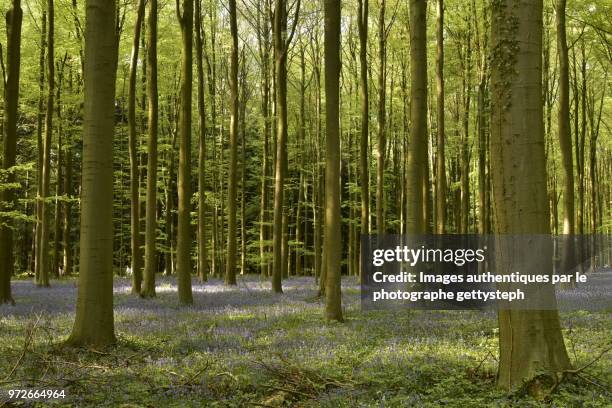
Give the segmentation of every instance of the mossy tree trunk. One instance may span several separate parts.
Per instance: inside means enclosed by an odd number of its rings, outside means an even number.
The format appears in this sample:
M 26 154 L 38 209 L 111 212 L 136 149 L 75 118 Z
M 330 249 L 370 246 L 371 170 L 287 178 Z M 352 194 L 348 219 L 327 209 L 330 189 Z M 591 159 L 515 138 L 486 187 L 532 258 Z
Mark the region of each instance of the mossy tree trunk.
M 491 160 L 495 234 L 550 234 L 549 213 L 544 152 L 541 61 L 542 51 L 542 1 L 503 0 L 495 2 L 492 11 L 492 21 L 496 22 L 492 27 L 491 104 L 492 125 L 491 130 Z M 570 366 L 561 331 L 557 310 L 499 310 L 499 362 L 498 383 L 503 389 L 513 390 L 528 384 L 530 393 L 539 394 L 545 381 L 530 381 L 536 378 L 549 377 L 553 383 L 557 381 L 557 374 Z M 520 261 L 513 252 L 496 248 L 497 263 L 500 273 L 517 270 Z M 552 259 L 545 256 L 544 268 L 552 272 Z M 554 299 L 554 289 L 550 288 L 551 292 L 540 294 Z

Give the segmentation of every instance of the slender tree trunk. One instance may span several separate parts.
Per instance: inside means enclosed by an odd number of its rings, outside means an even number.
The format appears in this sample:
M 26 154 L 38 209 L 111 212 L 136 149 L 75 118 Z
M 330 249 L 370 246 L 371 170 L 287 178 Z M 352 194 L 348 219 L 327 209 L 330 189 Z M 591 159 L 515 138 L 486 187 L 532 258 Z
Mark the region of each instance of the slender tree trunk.
M 139 192 L 140 174 L 137 147 L 136 112 L 136 87 L 139 49 L 141 29 L 145 11 L 145 0 L 139 0 L 135 25 L 130 66 L 128 93 L 128 132 L 129 138 L 128 147 L 130 163 L 130 179 L 131 213 L 131 259 L 132 281 L 132 294 L 140 294 L 142 281 L 141 259 L 140 248 L 140 190 Z
M 287 157 L 286 153 L 287 145 L 287 68 L 286 64 L 287 52 L 285 41 L 286 35 L 286 7 L 285 0 L 276 0 L 276 6 L 274 14 L 274 41 L 276 76 L 276 133 L 277 137 L 275 171 L 274 206 L 273 231 L 273 266 L 272 289 L 274 293 L 282 293 L 282 268 L 283 262 L 282 251 L 283 229 L 284 182 Z
M 237 184 L 238 180 L 237 173 L 238 128 L 238 111 L 239 107 L 238 92 L 238 37 L 236 4 L 236 0 L 229 0 L 230 27 L 232 42 L 230 60 L 230 86 L 231 104 L 229 138 L 229 171 L 227 204 L 228 220 L 228 226 L 225 283 L 227 285 L 236 285 L 236 274 L 237 224 L 236 220 L 237 216 L 237 208 L 236 204 L 237 194 Z
M 369 217 L 370 219 L 369 164 L 368 160 L 369 118 L 368 68 L 367 53 L 368 23 L 369 4 L 367 0 L 359 0 L 358 5 L 358 22 L 360 49 L 359 53 L 360 63 L 360 100 L 361 130 L 359 158 L 361 197 L 361 217 L 359 234 L 367 236 L 370 232 Z M 362 266 L 360 266 L 360 283 L 363 277 L 361 276 Z
M 446 196 L 445 146 L 445 128 L 444 77 L 444 38 L 443 34 L 444 30 L 444 7 L 443 0 L 437 0 L 437 7 L 436 34 L 437 41 L 436 56 L 436 75 L 437 97 L 437 135 L 436 158 L 436 233 L 441 234 L 445 234 Z
M 262 163 L 261 193 L 260 210 L 259 242 L 260 254 L 260 274 L 263 277 L 268 275 L 268 265 L 267 254 L 268 246 L 266 242 L 268 239 L 268 193 L 269 153 L 270 117 L 269 112 L 270 90 L 270 69 L 269 65 L 270 57 L 270 45 L 268 25 L 269 19 L 268 13 L 269 9 L 269 4 L 267 0 L 263 4 L 259 1 L 257 10 L 258 38 L 259 50 L 261 61 L 261 71 L 262 75 L 261 82 L 261 108 L 263 119 L 263 140 Z M 262 12 L 262 7 L 265 7 L 266 12 Z
M 43 146 L 42 177 L 41 199 L 42 199 L 40 247 L 38 249 L 38 254 L 40 261 L 40 265 L 39 278 L 37 282 L 38 286 L 49 287 L 49 271 L 50 267 L 49 260 L 50 211 L 50 205 L 45 201 L 49 198 L 51 168 L 50 167 L 51 158 L 50 158 L 53 129 L 54 94 L 55 90 L 54 55 L 54 0 L 47 0 L 48 29 L 47 34 L 47 81 L 48 85 L 47 94 L 47 102 L 45 120 L 45 128 Z
M 71 231 L 72 217 L 72 199 L 73 201 L 72 188 L 73 157 L 72 150 L 72 140 L 69 138 L 66 148 L 65 168 L 64 185 L 64 192 L 66 195 L 66 199 L 64 211 L 63 235 L 64 249 L 63 257 L 64 271 L 64 276 L 70 276 L 72 273 L 73 264 Z
M 385 219 L 384 208 L 385 204 L 384 181 L 385 158 L 386 142 L 386 45 L 385 8 L 385 0 L 381 0 L 380 8 L 378 37 L 379 45 L 379 70 L 378 93 L 378 130 L 377 153 L 376 192 L 376 232 L 382 235 L 385 231 Z
M 43 132 L 44 102 L 45 59 L 46 39 L 47 11 L 44 3 L 41 5 L 42 9 L 40 44 L 39 67 L 39 76 L 38 80 L 39 90 L 38 106 L 37 125 L 37 150 L 38 154 L 37 161 L 37 189 L 36 212 L 35 249 L 35 253 L 34 260 L 35 282 L 39 282 L 41 268 L 40 249 L 42 233 L 41 223 L 43 202 L 42 199 L 42 183 L 43 153 L 44 149 L 42 136 Z
M 182 40 L 182 53 L 181 64 L 182 68 L 179 125 L 179 158 L 178 181 L 178 221 L 177 244 L 177 266 L 179 302 L 184 305 L 193 304 L 191 280 L 191 234 L 190 221 L 191 179 L 191 153 L 190 145 L 191 135 L 192 65 L 193 15 L 193 0 L 184 0 L 182 16 L 177 3 L 177 16 L 181 26 Z
M 68 343 L 75 346 L 103 346 L 115 343 L 113 308 L 113 273 L 112 269 L 113 247 L 113 224 L 112 220 L 113 196 L 113 148 L 112 137 L 114 130 L 114 103 L 117 60 L 117 42 L 114 34 L 116 28 L 115 23 L 116 9 L 114 0 L 86 0 L 86 7 L 84 98 L 84 123 L 82 185 L 81 200 L 80 267 L 75 323 Z
M 144 280 L 141 295 L 145 297 L 155 297 L 155 278 L 158 268 L 158 263 L 156 246 L 157 226 L 157 169 L 158 155 L 157 151 L 158 139 L 158 116 L 159 112 L 158 103 L 157 60 L 157 31 L 158 7 L 157 0 L 148 0 L 149 4 L 148 16 L 147 49 L 147 85 L 148 107 L 148 142 L 146 210 L 145 246 Z
M 202 20 L 201 0 L 196 0 L 195 5 L 195 27 L 196 35 L 195 40 L 197 72 L 198 80 L 198 122 L 199 130 L 198 171 L 198 274 L 202 282 L 208 279 L 208 263 L 207 240 L 206 215 L 207 211 L 206 200 L 206 181 L 205 177 L 206 143 L 206 118 L 204 94 L 203 51 L 202 31 L 203 33 Z
M 325 316 L 327 320 L 343 321 L 341 302 L 341 262 L 342 252 L 341 229 L 340 188 L 340 114 L 339 110 L 340 104 L 339 86 L 341 65 L 340 56 L 340 36 L 341 8 L 340 2 L 335 0 L 325 0 L 324 6 L 325 20 L 325 39 L 324 43 L 325 59 L 326 130 L 325 219 L 324 246 L 326 265 L 326 283 L 325 287 L 326 301 Z
M 61 93 L 65 60 L 58 62 L 58 81 L 56 95 L 56 108 L 58 137 L 57 148 L 56 183 L 54 221 L 54 238 L 53 261 L 52 271 L 55 278 L 59 278 L 61 262 L 60 262 L 61 240 L 62 203 L 60 199 L 63 193 L 62 173 L 63 159 L 63 149 L 62 145 L 63 135 L 61 108 Z
M 558 0 L 555 7 L 557 39 L 557 50 L 559 61 L 559 90 L 558 135 L 564 173 L 563 208 L 563 234 L 568 235 L 563 248 L 561 272 L 575 265 L 575 250 L 572 236 L 575 232 L 574 183 L 572 146 L 570 130 L 569 101 L 569 61 L 565 22 L 566 0 Z
M 12 169 L 16 160 L 18 103 L 20 74 L 21 42 L 22 12 L 20 0 L 13 0 L 12 6 L 6 13 L 7 54 L 6 67 L 6 81 L 4 91 L 3 155 L 2 169 L 7 172 L 6 183 L 14 183 L 16 179 L 15 173 Z M 14 256 L 12 223 L 10 219 L 2 219 L 2 225 L 0 229 L 0 305 L 4 303 L 14 303 L 11 292 L 11 280 L 14 270 Z M 14 190 L 10 188 L 0 190 L 0 201 L 5 209 L 10 211 L 16 203 Z
M 492 44 L 495 57 L 492 61 L 491 72 L 492 117 L 491 150 L 492 181 L 494 201 L 495 230 L 496 234 L 550 234 L 549 213 L 544 156 L 541 62 L 542 50 L 542 1 L 504 0 L 492 8 Z M 549 375 L 555 383 L 558 373 L 568 368 L 570 364 L 563 340 L 557 310 L 499 310 L 499 347 L 500 351 L 498 385 L 509 391 L 528 384 L 528 391 L 533 394 L 540 394 L 545 390 L 539 389 L 546 381 L 532 381 L 536 376 Z M 520 269 L 522 258 L 511 250 L 506 251 L 502 248 L 496 248 L 496 256 L 499 273 L 508 273 Z M 544 291 L 539 295 L 554 302 L 554 291 L 551 287 L 549 292 Z M 552 259 L 544 256 L 545 272 L 552 272 Z
M 411 141 L 408 154 L 407 207 L 406 232 L 410 234 L 424 233 L 426 228 L 423 215 L 423 202 L 425 198 L 423 192 L 423 182 L 426 163 L 424 159 L 427 154 L 427 66 L 426 43 L 426 0 L 410 0 L 410 24 L 411 90 L 410 100 L 411 110 L 411 124 L 410 133 Z

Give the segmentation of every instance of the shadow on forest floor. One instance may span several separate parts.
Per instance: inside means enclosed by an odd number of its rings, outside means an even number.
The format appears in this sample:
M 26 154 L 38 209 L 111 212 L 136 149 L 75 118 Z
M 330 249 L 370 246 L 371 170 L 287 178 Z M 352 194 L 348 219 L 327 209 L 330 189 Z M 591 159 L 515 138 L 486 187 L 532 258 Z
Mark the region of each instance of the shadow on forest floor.
M 193 284 L 194 306 L 183 308 L 178 306 L 175 278 L 159 276 L 157 280 L 157 298 L 142 299 L 132 294 L 129 279 L 115 279 L 115 316 L 118 345 L 112 350 L 73 350 L 59 346 L 69 333 L 73 322 L 76 290 L 75 280 L 54 282 L 51 288 L 38 288 L 30 281 L 13 282 L 16 306 L 0 308 L 0 354 L 7 357 L 0 360 L 0 379 L 11 373 L 5 384 L 22 387 L 39 385 L 65 387 L 72 397 L 71 404 L 79 406 L 115 406 L 126 403 L 148 406 L 322 406 L 334 407 L 377 406 L 405 407 L 410 406 L 516 406 L 518 397 L 505 395 L 494 388 L 497 350 L 496 318 L 493 312 L 462 311 L 360 311 L 359 287 L 353 278 L 343 279 L 343 301 L 346 319 L 345 324 L 327 323 L 322 318 L 323 309 L 312 278 L 292 278 L 283 282 L 283 295 L 271 294 L 269 283 L 252 276 L 239 278 L 238 287 L 226 288 L 221 280 Z M 607 343 L 612 324 L 607 313 L 573 312 L 561 315 L 568 348 L 577 366 L 592 360 Z M 609 395 L 600 388 L 579 383 L 566 383 L 550 402 L 560 406 L 606 406 Z M 609 380 L 611 358 L 606 355 L 589 369 L 598 378 Z M 520 406 L 542 406 L 540 402 L 521 397 Z

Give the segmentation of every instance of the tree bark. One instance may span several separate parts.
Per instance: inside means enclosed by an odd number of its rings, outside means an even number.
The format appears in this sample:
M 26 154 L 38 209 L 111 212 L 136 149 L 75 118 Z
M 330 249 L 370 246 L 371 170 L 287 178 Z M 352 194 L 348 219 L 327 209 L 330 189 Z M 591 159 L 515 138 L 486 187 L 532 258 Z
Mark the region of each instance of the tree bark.
M 385 233 L 385 206 L 384 183 L 385 156 L 386 144 L 386 47 L 385 6 L 385 0 L 381 0 L 380 8 L 378 37 L 379 45 L 379 65 L 378 98 L 378 130 L 377 153 L 376 186 L 376 231 L 379 235 Z
M 491 70 L 491 112 L 492 116 L 491 139 L 491 167 L 494 204 L 495 234 L 550 234 L 549 214 L 544 153 L 541 59 L 542 55 L 542 1 L 505 0 L 495 4 L 492 10 L 492 44 L 493 56 Z M 500 360 L 497 385 L 506 390 L 514 390 L 530 381 L 528 391 L 533 394 L 542 393 L 537 384 L 545 384 L 545 381 L 532 381 L 535 377 L 548 376 L 556 383 L 558 373 L 570 367 L 561 331 L 557 310 L 503 310 L 498 311 L 500 332 L 499 337 Z M 495 252 L 499 273 L 508 273 L 521 269 L 521 257 L 501 245 Z M 552 272 L 552 259 L 543 255 L 545 272 Z M 542 291 L 541 295 L 554 302 L 554 289 L 550 288 L 550 292 Z
M 369 130 L 369 104 L 368 81 L 367 41 L 368 35 L 368 19 L 369 7 L 368 0 L 359 0 L 358 5 L 358 22 L 360 49 L 359 55 L 360 61 L 360 104 L 361 126 L 360 149 L 359 153 L 360 157 L 359 170 L 360 168 L 361 210 L 360 235 L 368 235 L 370 232 L 369 217 L 370 219 L 369 164 L 368 160 Z M 360 283 L 363 278 L 361 274 L 362 267 L 360 265 Z
M 193 304 L 191 280 L 191 230 L 190 226 L 191 174 L 191 160 L 190 150 L 191 133 L 192 69 L 193 11 L 193 0 L 184 0 L 182 16 L 177 0 L 177 16 L 181 26 L 182 42 L 181 74 L 179 124 L 179 157 L 178 180 L 178 220 L 177 243 L 177 266 L 179 303 L 183 305 Z
M 326 160 L 325 183 L 325 219 L 324 248 L 326 264 L 326 280 L 325 291 L 326 301 L 325 316 L 327 320 L 343 321 L 341 302 L 341 264 L 342 250 L 341 227 L 340 188 L 340 163 L 341 159 L 340 148 L 340 99 L 339 90 L 341 63 L 340 58 L 340 47 L 341 3 L 336 0 L 325 0 L 324 6 L 325 34 L 324 48 L 325 56 L 325 85 L 326 107 Z
M 411 141 L 408 154 L 408 176 L 406 193 L 408 197 L 406 223 L 406 233 L 411 234 L 424 233 L 426 228 L 424 224 L 423 207 L 424 196 L 423 185 L 425 166 L 424 158 L 427 153 L 427 66 L 426 43 L 426 0 L 410 0 L 410 25 L 411 91 L 410 99 L 411 111 L 411 122 L 410 133 Z
M 157 228 L 157 200 L 158 122 L 159 109 L 158 105 L 157 50 L 158 5 L 156 0 L 148 0 L 149 4 L 147 23 L 148 27 L 147 38 L 147 86 L 148 108 L 148 132 L 147 181 L 146 205 L 145 248 L 144 279 L 141 297 L 155 297 L 155 277 L 158 267 L 156 244 Z
M 558 0 L 555 7 L 557 40 L 557 50 L 559 61 L 559 90 L 558 135 L 564 173 L 563 186 L 563 234 L 568 236 L 563 247 L 561 272 L 575 266 L 575 250 L 572 236 L 575 232 L 574 184 L 572 144 L 570 130 L 569 99 L 569 62 L 565 18 L 566 0 Z
M 199 130 L 198 171 L 198 274 L 202 282 L 207 281 L 208 275 L 208 262 L 207 239 L 206 216 L 207 211 L 206 200 L 205 162 L 206 158 L 206 119 L 204 95 L 203 52 L 202 29 L 202 19 L 201 0 L 196 0 L 195 5 L 195 27 L 196 35 L 195 40 L 197 73 L 198 81 L 198 124 Z
M 115 36 L 115 23 L 116 9 L 114 0 L 86 0 L 86 13 L 84 96 L 84 129 L 81 203 L 80 268 L 75 322 L 68 343 L 75 346 L 104 346 L 115 343 L 113 308 L 113 224 L 112 220 L 113 194 L 113 148 L 112 137 L 114 130 L 114 103 L 117 60 L 117 42 Z
M 238 93 L 238 37 L 236 9 L 236 0 L 229 0 L 229 8 L 231 40 L 230 71 L 230 88 L 231 102 L 230 106 L 229 153 L 229 171 L 227 204 L 228 220 L 227 251 L 225 281 L 225 285 L 237 285 L 236 278 L 237 221 L 237 207 L 236 203 L 237 195 L 237 161 L 238 139 L 238 110 L 239 106 Z
M 130 195 L 132 204 L 131 207 L 131 259 L 132 281 L 132 294 L 140 294 L 142 281 L 141 259 L 140 248 L 140 194 L 139 190 L 140 176 L 137 147 L 136 112 L 136 87 L 140 38 L 142 23 L 145 12 L 145 0 L 139 0 L 138 5 L 136 22 L 135 23 L 131 57 L 128 90 L 128 145 L 130 165 Z
M 50 206 L 46 201 L 49 195 L 50 185 L 50 175 L 51 171 L 50 164 L 51 148 L 53 129 L 53 113 L 55 85 L 55 75 L 54 70 L 55 66 L 54 53 L 54 0 L 47 0 L 48 29 L 47 34 L 47 81 L 48 85 L 47 94 L 47 102 L 45 120 L 45 128 L 43 144 L 42 177 L 41 198 L 42 202 L 41 207 L 41 228 L 40 245 L 38 249 L 38 256 L 40 260 L 40 268 L 37 284 L 37 286 L 49 287 L 49 246 L 50 224 Z
M 20 0 L 13 0 L 11 9 L 7 10 L 6 17 L 7 49 L 6 80 L 4 94 L 3 154 L 2 169 L 7 172 L 6 183 L 14 183 L 16 178 L 13 169 L 16 160 L 18 103 L 20 74 L 22 12 Z M 11 219 L 2 219 L 2 225 L 0 229 L 0 305 L 4 303 L 14 303 L 11 292 L 11 278 L 14 272 L 13 232 Z M 11 210 L 16 203 L 14 190 L 10 188 L 0 190 L 0 202 L 5 206 L 5 210 Z
M 446 196 L 445 146 L 445 128 L 444 75 L 444 38 L 443 34 L 444 30 L 444 5 L 443 0 L 438 0 L 437 5 L 436 36 L 437 40 L 436 57 L 436 76 L 437 98 L 437 134 L 436 157 L 436 233 L 441 234 L 445 234 Z

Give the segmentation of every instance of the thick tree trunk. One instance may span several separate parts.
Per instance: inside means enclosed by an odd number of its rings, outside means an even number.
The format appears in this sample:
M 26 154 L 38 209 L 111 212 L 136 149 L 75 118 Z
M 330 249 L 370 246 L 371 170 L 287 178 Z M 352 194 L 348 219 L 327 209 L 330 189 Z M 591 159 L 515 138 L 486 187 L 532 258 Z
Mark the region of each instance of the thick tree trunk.
M 10 170 L 15 166 L 17 141 L 17 121 L 20 73 L 21 42 L 22 12 L 20 0 L 13 0 L 11 9 L 6 12 L 7 53 L 6 68 L 6 79 L 4 95 L 3 154 L 2 169 L 8 173 L 6 183 L 15 183 L 15 172 Z M 14 270 L 14 256 L 12 223 L 10 219 L 2 219 L 2 225 L 0 229 L 0 305 L 4 303 L 14 303 L 11 292 L 11 280 Z M 16 203 L 14 190 L 10 188 L 0 190 L 0 202 L 5 206 L 4 211 L 10 211 Z
M 193 0 L 184 0 L 182 16 L 179 8 L 177 6 L 177 15 L 181 26 L 182 44 L 180 100 L 179 131 L 178 203 L 177 259 L 178 291 L 179 301 L 182 305 L 193 304 L 191 280 L 191 230 L 190 226 L 191 176 L 191 159 L 190 150 L 191 132 L 192 72 L 193 8 Z
M 114 130 L 114 103 L 117 60 L 117 42 L 114 36 L 116 9 L 114 0 L 86 0 L 86 9 L 84 100 L 84 126 L 81 204 L 80 267 L 75 323 L 68 343 L 75 346 L 103 346 L 115 343 L 113 308 L 113 224 L 112 220 L 113 194 L 113 148 L 112 137 Z
M 426 43 L 426 0 L 410 0 L 410 25 L 411 91 L 410 99 L 411 111 L 411 125 L 410 132 L 411 142 L 409 146 L 408 158 L 407 203 L 406 230 L 407 234 L 415 234 L 424 233 L 427 228 L 424 224 L 423 207 L 424 197 L 423 185 L 427 151 L 427 66 Z
M 492 28 L 492 46 L 496 57 L 492 60 L 491 73 L 492 117 L 491 156 L 495 225 L 495 233 L 500 234 L 550 234 L 544 150 L 541 69 L 542 43 L 542 1 L 506 0 L 495 4 L 492 10 L 492 21 L 498 22 Z M 557 310 L 499 310 L 499 347 L 500 351 L 498 385 L 504 389 L 513 390 L 530 381 L 528 389 L 532 394 L 539 394 L 546 381 L 532 381 L 535 377 L 548 376 L 557 382 L 557 374 L 570 366 L 561 331 Z M 503 245 L 496 252 L 499 273 L 507 273 L 520 269 L 522 259 L 510 251 L 504 251 Z M 545 258 L 545 272 L 552 272 L 552 258 Z M 554 300 L 554 289 L 550 288 L 550 292 L 540 294 Z
M 139 49 L 141 29 L 145 11 L 145 0 L 139 0 L 138 5 L 136 22 L 135 23 L 131 57 L 128 90 L 128 136 L 129 140 L 128 145 L 130 165 L 130 195 L 132 204 L 131 207 L 131 259 L 132 281 L 132 294 L 140 294 L 142 281 L 141 259 L 140 248 L 140 194 L 139 190 L 140 176 L 137 147 L 136 112 L 136 87 Z
M 229 147 L 229 171 L 227 204 L 228 222 L 227 248 L 226 259 L 225 285 L 236 285 L 236 275 L 237 223 L 237 207 L 236 203 L 237 195 L 237 184 L 238 180 L 237 173 L 238 128 L 238 110 L 239 106 L 238 93 L 238 37 L 236 9 L 236 0 L 229 0 L 230 29 L 232 41 L 230 60 L 230 93 L 231 97 L 230 112 Z
M 159 112 L 158 103 L 157 62 L 157 33 L 158 7 L 157 0 L 148 0 L 149 4 L 147 23 L 148 27 L 147 38 L 147 86 L 148 108 L 148 132 L 147 181 L 146 205 L 145 248 L 144 279 L 141 297 L 155 297 L 155 278 L 158 268 L 158 263 L 156 246 L 157 226 L 157 169 L 158 155 L 157 151 L 158 137 L 158 116 Z
M 325 0 L 324 7 L 325 19 L 325 39 L 324 43 L 325 59 L 326 130 L 325 205 L 325 219 L 324 248 L 326 263 L 326 280 L 325 289 L 326 301 L 325 316 L 327 320 L 343 321 L 341 302 L 341 260 L 342 254 L 340 192 L 340 114 L 339 110 L 340 104 L 339 86 L 341 65 L 340 56 L 340 42 L 341 6 L 339 1 L 333 0 Z

